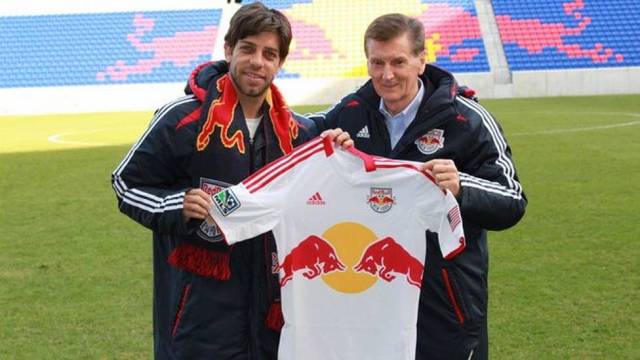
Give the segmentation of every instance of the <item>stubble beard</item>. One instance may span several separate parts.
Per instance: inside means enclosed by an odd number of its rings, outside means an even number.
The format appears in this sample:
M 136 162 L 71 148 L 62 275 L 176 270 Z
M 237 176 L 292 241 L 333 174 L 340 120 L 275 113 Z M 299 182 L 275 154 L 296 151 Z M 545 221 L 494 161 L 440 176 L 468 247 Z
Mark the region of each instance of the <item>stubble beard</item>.
M 273 79 L 266 81 L 265 85 L 262 87 L 254 90 L 245 88 L 240 81 L 238 81 L 239 75 L 238 77 L 237 72 L 235 69 L 229 72 L 233 83 L 238 93 L 242 94 L 241 95 L 253 98 L 258 98 L 263 97 L 272 82 Z

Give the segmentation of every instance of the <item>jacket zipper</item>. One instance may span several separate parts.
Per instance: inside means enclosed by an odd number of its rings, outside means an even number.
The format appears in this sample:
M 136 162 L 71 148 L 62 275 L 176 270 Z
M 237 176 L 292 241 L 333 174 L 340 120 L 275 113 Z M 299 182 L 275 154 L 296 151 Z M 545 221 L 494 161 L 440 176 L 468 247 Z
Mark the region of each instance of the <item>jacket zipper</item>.
M 175 337 L 186 303 L 191 287 L 191 283 L 188 283 L 184 288 L 180 297 L 177 311 L 175 317 L 174 324 L 172 330 L 172 337 Z
M 449 276 L 448 272 L 445 268 L 441 268 L 441 272 L 450 302 L 453 307 L 455 313 L 458 320 L 461 325 L 465 323 L 465 319 L 456 299 L 455 295 Z

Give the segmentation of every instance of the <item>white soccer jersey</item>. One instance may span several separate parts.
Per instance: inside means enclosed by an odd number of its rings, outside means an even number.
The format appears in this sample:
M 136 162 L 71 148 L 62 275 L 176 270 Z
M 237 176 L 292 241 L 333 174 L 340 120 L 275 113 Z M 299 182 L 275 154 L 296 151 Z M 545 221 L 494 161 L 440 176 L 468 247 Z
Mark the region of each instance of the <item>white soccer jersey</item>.
M 369 156 L 354 149 L 346 150 L 337 147 L 328 139 L 316 138 L 241 182 L 212 196 L 215 204 L 209 212 L 219 226 L 227 242 L 232 244 L 272 230 L 277 244 L 284 321 L 278 359 L 415 359 L 417 311 L 426 250 L 425 231 L 437 232 L 443 256 L 449 258 L 463 250 L 465 244 L 459 208 L 452 194 L 438 188 L 430 177 L 418 170 L 415 163 Z

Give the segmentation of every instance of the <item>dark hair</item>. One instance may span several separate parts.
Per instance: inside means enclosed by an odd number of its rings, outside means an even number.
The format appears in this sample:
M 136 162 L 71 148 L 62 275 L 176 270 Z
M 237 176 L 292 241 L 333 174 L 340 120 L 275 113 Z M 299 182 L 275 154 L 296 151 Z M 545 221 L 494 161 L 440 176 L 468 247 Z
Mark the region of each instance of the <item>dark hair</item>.
M 414 55 L 418 55 L 425 50 L 424 43 L 425 42 L 424 27 L 422 23 L 418 20 L 399 13 L 391 13 L 376 18 L 368 27 L 365 32 L 364 43 L 365 54 L 367 54 L 367 41 L 371 39 L 384 42 L 393 39 L 406 33 L 409 35 L 409 39 L 412 44 L 412 50 Z
M 229 28 L 224 39 L 226 44 L 232 48 L 236 45 L 238 41 L 247 37 L 259 34 L 263 32 L 273 32 L 279 37 L 279 54 L 282 62 L 288 54 L 292 35 L 291 25 L 285 15 L 277 10 L 268 8 L 260 2 L 256 2 L 240 7 L 230 20 Z

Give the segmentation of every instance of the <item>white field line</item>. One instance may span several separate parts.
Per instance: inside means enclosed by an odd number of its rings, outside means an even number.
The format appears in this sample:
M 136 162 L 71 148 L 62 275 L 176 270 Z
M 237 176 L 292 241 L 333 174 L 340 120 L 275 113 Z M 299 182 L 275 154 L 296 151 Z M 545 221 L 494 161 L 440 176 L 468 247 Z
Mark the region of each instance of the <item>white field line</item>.
M 609 124 L 583 127 L 577 127 L 561 129 L 546 130 L 515 133 L 509 133 L 508 137 L 519 136 L 542 135 L 565 134 L 563 133 L 582 132 L 605 130 L 615 128 L 626 127 L 640 125 L 640 120 L 631 121 L 622 123 Z M 610 116 L 615 115 L 640 118 L 640 113 L 628 113 L 606 112 L 570 112 L 571 115 L 587 114 L 591 115 L 596 114 L 600 114 Z M 562 114 L 562 112 L 541 111 L 534 113 Z
M 47 141 L 54 143 L 68 145 L 96 146 L 104 146 L 107 144 L 87 142 L 80 141 L 66 140 L 60 139 L 64 137 L 82 134 L 88 134 L 101 132 L 113 130 L 114 129 L 92 129 L 80 131 L 70 132 L 54 134 L 48 137 Z
M 540 135 L 559 134 L 575 132 L 583 132 L 601 130 L 639 125 L 640 124 L 640 120 L 634 121 L 623 123 L 607 125 L 595 126 L 579 128 L 563 129 L 540 131 L 531 132 L 515 133 L 509 134 L 510 137 L 517 136 Z
M 547 130 L 528 132 L 512 133 L 508 134 L 509 137 L 518 136 L 543 135 L 560 134 L 576 132 L 583 132 L 603 130 L 640 125 L 640 120 L 635 120 L 635 121 L 613 124 L 593 126 L 561 129 Z M 64 140 L 61 138 L 74 135 L 95 133 L 113 130 L 115 129 L 92 129 L 80 131 L 55 134 L 48 137 L 48 141 L 54 143 L 68 145 L 97 146 L 105 146 L 108 144 L 86 142 L 82 141 Z M 593 114 L 616 115 L 620 115 L 640 118 L 640 113 L 615 113 L 593 112 L 574 112 L 571 114 Z M 557 111 L 553 114 L 559 114 Z
M 48 141 L 53 143 L 67 145 L 95 146 L 103 146 L 116 145 L 114 144 L 107 144 L 94 142 L 69 140 L 65 140 L 64 137 L 96 133 L 113 131 L 116 130 L 122 130 L 122 128 L 100 128 L 96 129 L 91 129 L 69 132 L 53 134 L 47 138 Z M 134 129 L 139 130 L 139 128 L 137 127 Z

